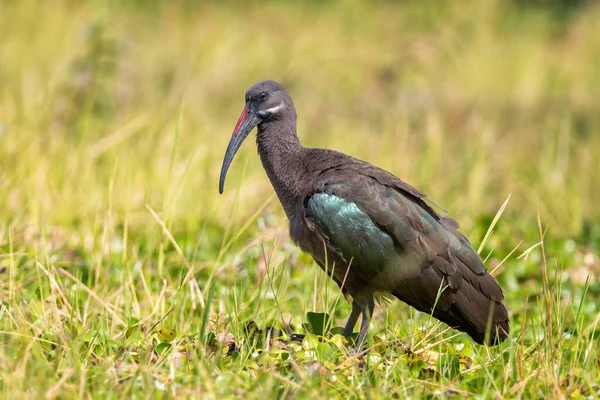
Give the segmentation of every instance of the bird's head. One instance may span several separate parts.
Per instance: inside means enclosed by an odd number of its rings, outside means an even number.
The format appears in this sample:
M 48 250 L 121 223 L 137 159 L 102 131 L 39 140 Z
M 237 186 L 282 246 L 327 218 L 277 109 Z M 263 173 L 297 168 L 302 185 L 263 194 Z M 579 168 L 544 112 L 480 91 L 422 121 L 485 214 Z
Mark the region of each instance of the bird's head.
M 282 119 L 286 115 L 296 115 L 291 98 L 283 86 L 274 81 L 266 80 L 253 85 L 246 93 L 245 98 L 246 103 L 232 134 L 223 162 L 220 176 L 219 189 L 219 193 L 223 193 L 223 189 L 226 176 L 229 167 L 236 153 L 247 136 L 258 125 L 265 124 Z

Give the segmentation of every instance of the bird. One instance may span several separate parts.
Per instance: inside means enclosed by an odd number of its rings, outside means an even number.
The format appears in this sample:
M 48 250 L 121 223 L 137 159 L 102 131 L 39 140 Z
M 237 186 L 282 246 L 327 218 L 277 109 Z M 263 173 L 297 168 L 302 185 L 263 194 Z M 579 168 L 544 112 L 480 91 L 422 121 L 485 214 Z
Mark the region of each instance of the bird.
M 345 297 L 351 304 L 351 311 L 343 331 L 343 336 L 350 337 L 362 314 L 360 329 L 356 343 L 358 349 L 365 344 L 376 301 L 381 304 L 395 297 L 420 311 L 431 315 L 451 327 L 468 334 L 477 344 L 498 345 L 509 335 L 509 318 L 502 290 L 466 237 L 460 233 L 458 223 L 444 215 L 444 210 L 423 193 L 392 174 L 371 164 L 334 150 L 304 147 L 300 142 L 296 132 L 297 112 L 291 96 L 281 84 L 266 79 L 250 87 L 245 94 L 245 106 L 236 124 L 224 156 L 219 181 L 219 194 L 223 193 L 226 176 L 235 155 L 250 132 L 256 127 L 256 144 L 262 164 L 289 221 L 290 239 L 303 251 L 311 255 L 315 261 L 340 288 Z

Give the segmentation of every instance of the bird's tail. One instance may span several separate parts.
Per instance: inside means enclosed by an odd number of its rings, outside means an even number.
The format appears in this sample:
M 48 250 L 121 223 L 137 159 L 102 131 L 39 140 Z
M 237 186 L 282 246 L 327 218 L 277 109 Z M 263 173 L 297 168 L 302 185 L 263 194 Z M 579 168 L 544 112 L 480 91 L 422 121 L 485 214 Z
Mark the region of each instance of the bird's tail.
M 447 311 L 438 313 L 434 310 L 434 316 L 454 328 L 469 334 L 477 343 L 482 344 L 495 345 L 499 344 L 507 338 L 509 331 L 509 322 L 507 309 L 502 303 L 489 298 L 469 285 L 463 285 L 458 291 L 452 294 L 454 297 L 454 302 Z
M 392 295 L 424 312 L 431 314 L 436 318 L 447 324 L 451 327 L 469 334 L 478 344 L 498 345 L 508 337 L 509 329 L 508 312 L 502 302 L 491 299 L 469 284 L 465 284 L 455 291 L 446 291 L 438 303 L 441 307 L 434 308 L 433 312 L 422 303 L 417 303 L 397 292 Z

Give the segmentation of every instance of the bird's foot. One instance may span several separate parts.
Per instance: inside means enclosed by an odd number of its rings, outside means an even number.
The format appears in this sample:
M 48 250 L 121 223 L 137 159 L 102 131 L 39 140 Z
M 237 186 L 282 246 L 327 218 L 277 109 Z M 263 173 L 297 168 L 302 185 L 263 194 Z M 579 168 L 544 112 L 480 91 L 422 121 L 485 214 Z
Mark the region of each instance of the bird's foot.
M 360 338 L 358 333 L 352 333 L 349 335 L 344 335 L 347 341 L 348 353 L 350 357 L 361 357 L 367 354 L 370 349 L 363 347 L 364 343 L 360 343 L 359 340 Z
M 349 356 L 355 358 L 361 358 L 367 355 L 369 349 L 361 348 L 349 348 L 348 351 Z

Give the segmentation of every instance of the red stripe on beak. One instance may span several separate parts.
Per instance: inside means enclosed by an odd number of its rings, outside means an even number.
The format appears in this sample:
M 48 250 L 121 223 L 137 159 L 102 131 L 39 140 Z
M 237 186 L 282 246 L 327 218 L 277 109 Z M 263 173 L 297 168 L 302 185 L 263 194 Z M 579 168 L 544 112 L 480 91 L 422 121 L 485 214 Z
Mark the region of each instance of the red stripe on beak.
M 248 115 L 249 114 L 247 109 L 245 106 L 240 116 L 232 134 L 232 138 L 236 134 L 239 128 L 243 122 L 244 122 Z

